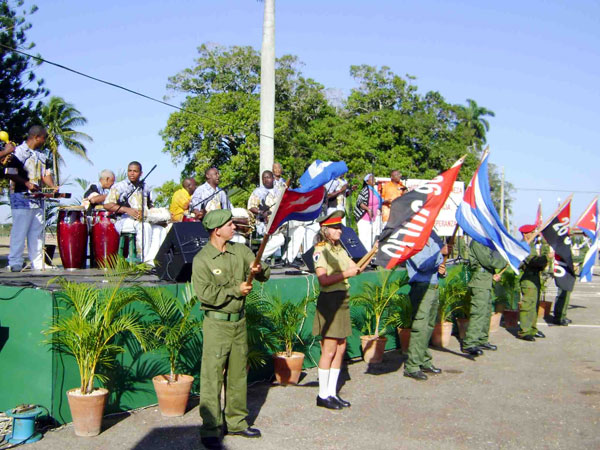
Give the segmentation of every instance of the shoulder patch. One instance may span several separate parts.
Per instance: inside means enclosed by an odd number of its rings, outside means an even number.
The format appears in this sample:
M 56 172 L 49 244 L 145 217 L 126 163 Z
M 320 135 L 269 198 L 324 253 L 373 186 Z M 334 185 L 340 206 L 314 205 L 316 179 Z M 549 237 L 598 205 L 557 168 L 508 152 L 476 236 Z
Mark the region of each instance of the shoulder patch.
M 319 252 L 314 252 L 313 255 L 313 261 L 316 262 L 318 261 L 321 255 L 321 253 Z
M 212 270 L 213 274 L 218 275 L 220 275 L 222 273 L 221 269 L 216 268 Z

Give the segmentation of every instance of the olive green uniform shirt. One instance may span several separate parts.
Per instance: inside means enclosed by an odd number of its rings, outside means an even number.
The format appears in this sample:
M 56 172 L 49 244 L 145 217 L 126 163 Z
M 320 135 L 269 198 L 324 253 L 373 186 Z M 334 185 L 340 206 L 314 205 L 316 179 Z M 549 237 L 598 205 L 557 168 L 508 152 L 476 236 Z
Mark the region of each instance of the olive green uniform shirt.
M 472 277 L 468 285 L 469 287 L 487 289 L 491 290 L 495 270 L 504 268 L 507 264 L 504 258 L 496 251 L 472 239 L 470 246 L 469 257 L 469 261 L 472 272 Z
M 240 313 L 244 307 L 245 297 L 240 294 L 240 284 L 247 279 L 250 273 L 250 267 L 256 257 L 249 248 L 241 244 L 228 242 L 223 253 L 217 250 L 209 241 L 194 258 L 193 265 L 192 280 L 195 291 L 201 303 L 201 309 L 219 311 L 225 313 Z M 267 281 L 270 275 L 270 269 L 266 263 L 262 262 L 263 271 L 255 276 L 258 281 Z
M 530 243 L 530 255 L 522 262 L 521 267 L 523 271 L 519 282 L 522 284 L 532 283 L 539 289 L 541 285 L 540 274 L 544 269 L 548 262 L 547 254 L 548 252 L 548 246 L 542 245 L 540 257 L 537 253 L 534 242 Z
M 342 245 L 333 245 L 327 242 L 322 242 L 315 245 L 313 256 L 316 271 L 317 268 L 325 268 L 327 277 L 337 273 L 341 273 L 349 268 L 352 261 L 348 254 Z M 321 292 L 346 291 L 350 288 L 348 278 L 328 286 L 321 286 Z

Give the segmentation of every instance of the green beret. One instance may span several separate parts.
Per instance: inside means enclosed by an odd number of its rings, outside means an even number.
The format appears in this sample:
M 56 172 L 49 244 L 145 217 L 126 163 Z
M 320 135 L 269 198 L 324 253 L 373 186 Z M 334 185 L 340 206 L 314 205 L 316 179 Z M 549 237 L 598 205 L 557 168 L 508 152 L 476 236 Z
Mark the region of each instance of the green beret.
M 218 209 L 208 212 L 204 217 L 202 222 L 205 229 L 209 231 L 222 226 L 232 219 L 232 212 L 227 209 Z
M 319 217 L 316 221 L 323 226 L 329 226 L 340 225 L 342 220 L 345 215 L 344 211 L 337 210 L 329 214 Z

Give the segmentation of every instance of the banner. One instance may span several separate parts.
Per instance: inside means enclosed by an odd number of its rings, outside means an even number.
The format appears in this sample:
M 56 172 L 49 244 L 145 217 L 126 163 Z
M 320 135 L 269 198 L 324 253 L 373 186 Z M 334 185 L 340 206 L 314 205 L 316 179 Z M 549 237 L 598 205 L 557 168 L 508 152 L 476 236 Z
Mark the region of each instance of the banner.
M 404 195 L 395 199 L 391 205 L 390 217 L 379 239 L 379 248 L 376 259 L 376 264 L 391 269 L 423 249 L 430 235 L 438 215 L 449 195 L 465 157 L 462 157 L 447 171 Z
M 542 231 L 542 235 L 555 252 L 554 274 L 556 285 L 564 291 L 572 291 L 575 283 L 575 276 L 571 251 L 571 240 L 569 236 L 571 199 L 569 198 L 555 216 Z

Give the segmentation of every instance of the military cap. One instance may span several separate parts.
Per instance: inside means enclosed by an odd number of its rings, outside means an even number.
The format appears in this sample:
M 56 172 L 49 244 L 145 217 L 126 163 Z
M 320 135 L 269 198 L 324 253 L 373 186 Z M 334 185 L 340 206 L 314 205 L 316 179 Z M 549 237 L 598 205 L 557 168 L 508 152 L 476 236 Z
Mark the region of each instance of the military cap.
M 520 232 L 524 234 L 532 232 L 536 229 L 536 225 L 530 224 L 525 224 L 527 225 L 522 225 L 519 229 Z
M 205 229 L 209 231 L 222 226 L 228 222 L 232 217 L 232 212 L 227 209 L 219 209 L 208 212 L 204 217 L 202 222 Z
M 317 218 L 317 222 L 322 226 L 331 226 L 340 225 L 345 215 L 344 211 L 337 210 L 327 215 Z

